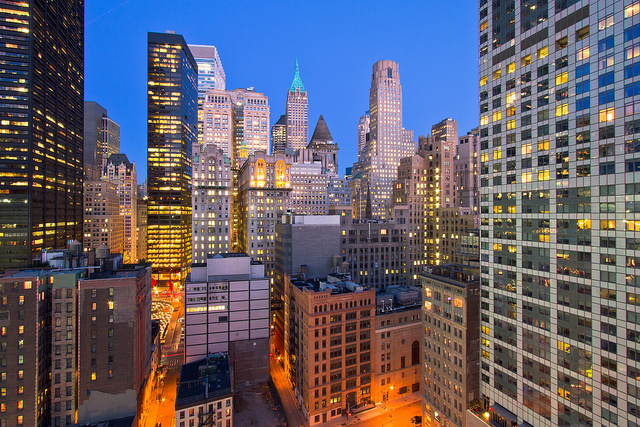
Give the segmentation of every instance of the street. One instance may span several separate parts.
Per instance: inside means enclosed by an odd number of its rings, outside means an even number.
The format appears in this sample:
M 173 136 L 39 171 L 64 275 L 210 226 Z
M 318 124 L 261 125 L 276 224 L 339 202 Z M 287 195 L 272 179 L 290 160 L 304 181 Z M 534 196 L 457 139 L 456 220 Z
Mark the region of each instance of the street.
M 290 384 L 286 379 L 282 367 L 276 358 L 272 356 L 271 359 L 271 376 L 275 386 L 281 399 L 286 418 L 289 426 L 294 426 L 296 427 L 305 425 L 304 419 L 298 408 L 294 392 Z
M 168 324 L 162 349 L 163 356 L 161 365 L 165 367 L 164 373 L 156 377 L 156 381 L 144 405 L 142 421 L 141 426 L 146 427 L 154 427 L 159 423 L 164 427 L 170 427 L 174 425 L 175 417 L 175 405 L 177 382 L 179 378 L 180 368 L 184 359 L 183 343 L 181 338 L 183 323 L 177 320 L 184 316 L 184 309 L 181 299 L 170 304 L 165 310 L 170 313 L 170 320 Z

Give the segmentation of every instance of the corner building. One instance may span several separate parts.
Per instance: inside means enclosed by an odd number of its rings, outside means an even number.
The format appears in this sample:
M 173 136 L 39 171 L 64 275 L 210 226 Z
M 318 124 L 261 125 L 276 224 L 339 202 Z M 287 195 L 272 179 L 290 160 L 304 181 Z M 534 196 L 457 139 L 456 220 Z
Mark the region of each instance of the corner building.
M 191 261 L 191 225 L 192 147 L 197 140 L 197 65 L 182 36 L 174 33 L 148 33 L 148 184 L 148 258 L 154 264 L 153 271 L 154 278 L 164 284 L 170 281 L 185 281 Z
M 637 203 L 640 199 L 638 141 L 640 110 L 636 111 L 640 86 L 640 5 L 631 1 L 481 1 L 479 5 L 480 178 L 481 238 L 481 342 L 480 391 L 487 418 L 495 425 L 548 426 L 638 425 L 638 415 L 638 310 L 637 271 L 640 241 Z

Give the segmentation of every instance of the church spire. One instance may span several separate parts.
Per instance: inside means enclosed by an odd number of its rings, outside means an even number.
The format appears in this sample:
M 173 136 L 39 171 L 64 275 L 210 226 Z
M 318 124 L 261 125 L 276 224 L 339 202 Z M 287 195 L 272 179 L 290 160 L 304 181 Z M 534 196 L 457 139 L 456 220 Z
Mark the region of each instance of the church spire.
M 298 61 L 296 58 L 294 77 L 291 85 L 289 91 L 294 92 L 298 89 L 302 92 L 306 92 L 306 90 L 300 78 L 299 71 Z

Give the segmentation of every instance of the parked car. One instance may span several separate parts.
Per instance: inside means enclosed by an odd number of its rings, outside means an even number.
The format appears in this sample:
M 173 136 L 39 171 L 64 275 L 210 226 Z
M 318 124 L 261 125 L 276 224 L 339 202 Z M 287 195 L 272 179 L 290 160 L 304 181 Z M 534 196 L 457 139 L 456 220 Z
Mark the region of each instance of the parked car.
M 418 415 L 411 418 L 411 421 L 413 425 L 421 425 L 422 423 L 422 417 Z

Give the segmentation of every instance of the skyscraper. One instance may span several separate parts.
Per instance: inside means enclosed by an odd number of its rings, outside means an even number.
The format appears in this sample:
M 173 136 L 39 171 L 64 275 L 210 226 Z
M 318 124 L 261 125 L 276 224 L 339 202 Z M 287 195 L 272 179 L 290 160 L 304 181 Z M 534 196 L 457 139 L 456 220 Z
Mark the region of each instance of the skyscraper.
M 130 162 L 125 154 L 112 154 L 108 159 L 103 169 L 102 178 L 104 180 L 116 184 L 119 199 L 120 213 L 123 217 L 124 225 L 123 231 L 124 235 L 124 263 L 133 263 L 137 261 L 137 243 L 138 239 L 137 226 L 137 175 L 135 162 Z
M 182 36 L 174 33 L 148 33 L 148 201 L 148 256 L 153 265 L 153 277 L 161 282 L 185 280 L 191 262 L 191 213 L 192 146 L 197 140 L 197 65 Z
M 408 133 L 402 128 L 402 88 L 400 82 L 398 70 L 398 63 L 387 60 L 380 60 L 374 64 L 370 91 L 369 140 L 365 142 L 359 154 L 359 161 L 354 166 L 354 176 L 360 174 L 362 183 L 358 187 L 361 194 L 354 196 L 354 201 L 366 202 L 367 206 L 366 213 L 376 219 L 384 219 L 388 217 L 389 204 L 392 194 L 392 185 L 397 176 L 397 169 L 402 158 L 413 155 L 415 151 L 415 147 Z M 366 116 L 360 119 L 359 128 L 359 150 L 364 133 L 366 140 Z M 357 211 L 363 211 L 359 205 Z
M 286 115 L 281 115 L 277 122 L 271 127 L 271 154 L 280 153 L 284 153 L 286 146 Z
M 108 117 L 106 109 L 97 103 L 92 101 L 84 101 L 84 167 L 93 166 L 98 170 L 104 167 L 109 156 L 120 152 L 120 125 Z
M 3 102 L 0 106 L 0 147 L 4 154 L 0 162 L 3 173 L 0 182 L 1 199 L 0 206 L 0 268 L 24 266 L 30 264 L 34 256 L 46 248 L 64 248 L 68 240 L 82 240 L 83 119 L 84 87 L 84 2 L 70 0 L 53 0 L 49 2 L 7 2 L 0 11 L 0 16 L 5 23 L 0 30 L 0 38 L 12 41 L 0 46 L 0 72 L 5 76 L 0 92 Z
M 493 425 L 550 426 L 638 425 L 638 304 L 639 226 L 636 203 L 640 202 L 638 139 L 640 119 L 636 106 L 640 85 L 634 77 L 639 74 L 640 8 L 637 2 L 595 1 L 522 2 L 518 9 L 510 2 L 489 2 L 479 1 L 480 183 L 481 237 L 481 396 Z
M 358 161 L 362 161 L 364 158 L 365 147 L 366 147 L 370 139 L 370 115 L 368 110 L 366 114 L 360 117 L 358 125 Z
M 202 107 L 205 101 L 206 93 L 211 90 L 225 90 L 226 84 L 226 76 L 219 57 L 218 52 L 215 46 L 201 45 L 187 45 L 192 54 L 197 65 L 198 81 L 198 142 L 203 143 L 203 125 L 205 117 Z
M 290 87 L 287 93 L 286 112 L 286 129 L 287 147 L 294 149 L 302 149 L 306 147 L 308 139 L 308 102 L 306 90 L 300 78 L 298 64 L 296 59 L 294 77 Z

